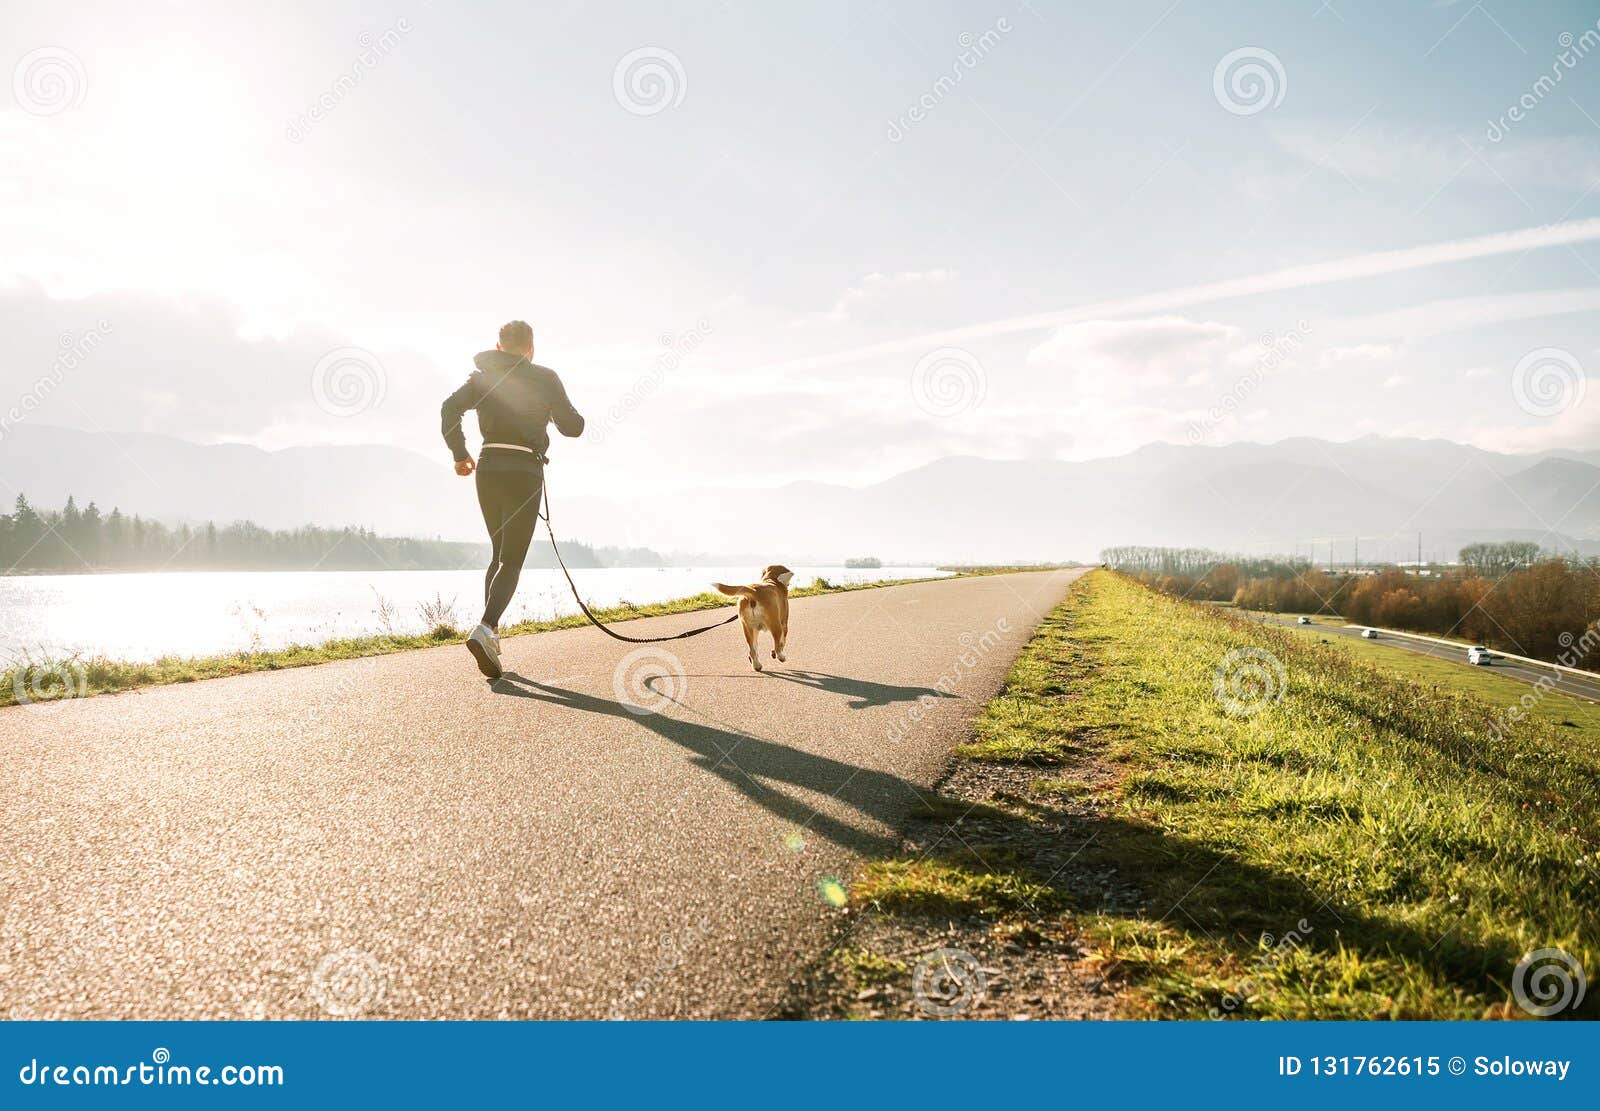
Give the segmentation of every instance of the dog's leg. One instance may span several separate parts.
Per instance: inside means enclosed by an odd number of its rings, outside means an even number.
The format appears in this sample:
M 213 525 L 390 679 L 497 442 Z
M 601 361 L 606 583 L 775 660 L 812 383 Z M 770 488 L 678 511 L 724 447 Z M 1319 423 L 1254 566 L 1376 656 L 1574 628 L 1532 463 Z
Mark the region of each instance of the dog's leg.
M 759 657 L 757 646 L 758 628 L 752 619 L 744 613 L 741 606 L 742 626 L 747 643 L 750 661 L 754 669 L 759 672 L 763 669 Z
M 774 640 L 774 645 L 773 654 L 774 658 L 780 662 L 786 662 L 786 657 L 784 653 L 786 638 L 786 628 L 781 630 L 775 630 L 773 634 Z

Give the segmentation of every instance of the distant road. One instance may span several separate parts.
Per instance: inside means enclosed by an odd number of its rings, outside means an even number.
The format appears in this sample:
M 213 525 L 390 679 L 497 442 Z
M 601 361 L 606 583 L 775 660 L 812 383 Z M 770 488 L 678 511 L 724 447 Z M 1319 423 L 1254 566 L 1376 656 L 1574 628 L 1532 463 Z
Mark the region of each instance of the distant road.
M 1505 659 L 1497 654 L 1488 670 L 1533 684 L 1547 679 L 1554 690 L 1594 702 L 1600 702 L 1600 679 L 1587 679 L 1556 670 Z M 1379 639 L 1381 643 L 1456 663 L 1463 667 L 1475 667 L 1466 662 L 1466 647 L 1455 648 L 1380 631 Z M 1295 618 L 1276 615 L 1255 615 L 1265 622 L 1275 623 L 1333 636 L 1359 638 L 1363 626 L 1339 626 L 1320 624 L 1298 626 Z
M 841 913 L 833 904 L 863 858 L 899 851 L 901 822 L 934 783 L 1035 626 L 1083 571 L 1053 571 L 928 582 L 796 600 L 786 662 L 755 675 L 736 624 L 638 656 L 589 627 L 505 640 L 506 680 L 486 683 L 461 645 L 0 711 L 0 760 L 6 779 L 0 838 L 0 1018 L 198 1019 L 355 1017 L 414 1019 L 768 1017 L 795 975 L 820 956 Z M 721 616 L 695 613 L 625 623 L 634 636 L 675 633 Z M 797 1060 L 795 1070 L 825 1098 L 828 1071 Z M 677 659 L 677 679 L 647 683 Z

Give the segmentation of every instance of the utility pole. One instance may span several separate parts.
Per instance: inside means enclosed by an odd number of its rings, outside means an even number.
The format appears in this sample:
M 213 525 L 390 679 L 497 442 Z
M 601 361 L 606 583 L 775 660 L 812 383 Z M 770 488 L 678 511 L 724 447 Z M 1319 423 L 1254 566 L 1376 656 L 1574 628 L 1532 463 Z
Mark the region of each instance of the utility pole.
M 1354 568 L 1358 571 L 1360 567 L 1359 552 L 1359 536 L 1354 537 Z

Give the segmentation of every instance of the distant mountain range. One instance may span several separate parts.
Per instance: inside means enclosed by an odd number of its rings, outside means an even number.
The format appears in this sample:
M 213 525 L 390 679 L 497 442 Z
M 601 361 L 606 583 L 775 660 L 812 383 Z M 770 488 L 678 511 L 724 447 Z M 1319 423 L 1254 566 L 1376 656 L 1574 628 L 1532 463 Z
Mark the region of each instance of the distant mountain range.
M 716 559 L 828 563 L 869 555 L 896 562 L 1094 559 L 1102 547 L 1117 544 L 1167 544 L 1328 557 L 1330 539 L 1338 561 L 1350 560 L 1358 536 L 1362 561 L 1415 559 L 1419 531 L 1425 557 L 1452 558 L 1460 545 L 1479 540 L 1526 539 L 1587 554 L 1600 554 L 1600 451 L 1507 455 L 1442 440 L 1369 437 L 1345 442 L 1300 438 L 1214 447 L 1151 444 L 1126 455 L 1080 462 L 951 457 L 861 488 L 802 481 L 767 491 L 705 488 L 658 499 L 563 498 L 557 519 L 564 539 L 716 555 Z M 23 424 L 0 435 L 0 480 L 39 503 L 57 507 L 69 495 L 168 521 L 249 519 L 267 527 L 362 525 L 388 535 L 480 540 L 476 505 L 444 463 L 398 447 L 330 446 L 267 451 L 238 445 L 204 446 L 164 437 L 93 433 Z

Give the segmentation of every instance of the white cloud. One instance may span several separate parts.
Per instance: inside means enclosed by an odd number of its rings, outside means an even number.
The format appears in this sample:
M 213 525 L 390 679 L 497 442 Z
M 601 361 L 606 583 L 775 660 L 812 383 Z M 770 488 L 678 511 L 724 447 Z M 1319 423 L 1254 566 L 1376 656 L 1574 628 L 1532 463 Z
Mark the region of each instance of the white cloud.
M 360 343 L 338 333 L 306 329 L 283 339 L 242 338 L 237 313 L 221 302 L 176 303 L 164 298 L 121 294 L 96 295 L 80 301 L 55 300 L 35 285 L 0 291 L 0 334 L 11 337 L 10 357 L 0 363 L 0 409 L 33 392 L 43 377 L 59 378 L 27 418 L 38 423 L 168 435 L 199 442 L 242 442 L 271 448 L 307 443 L 409 442 L 436 451 L 438 406 L 448 388 L 429 363 L 407 348 Z M 107 334 L 92 352 L 56 376 L 53 368 L 69 337 L 80 337 L 94 329 Z M 361 352 L 353 358 L 334 357 L 340 350 Z
M 1412 340 L 1523 320 L 1600 311 L 1600 286 L 1558 288 L 1433 300 L 1384 312 L 1342 318 L 1327 322 L 1320 330 L 1330 335 L 1365 342 L 1379 337 Z
M 1495 143 L 1488 140 L 1486 126 L 1466 133 L 1428 129 L 1396 129 L 1368 120 L 1351 133 L 1345 123 L 1270 127 L 1269 134 L 1282 151 L 1303 161 L 1355 180 L 1413 184 L 1427 196 L 1461 182 L 1503 190 L 1509 185 L 1585 189 L 1600 175 L 1600 154 L 1595 143 L 1582 136 L 1540 138 L 1512 136 Z
M 1402 374 L 1394 374 L 1387 377 L 1382 384 L 1384 389 L 1395 389 L 1409 384 L 1414 380 L 1410 375 Z
M 1130 396 L 1146 389 L 1204 385 L 1210 378 L 1210 370 L 1237 349 L 1244 334 L 1240 329 L 1216 322 L 1191 320 L 1180 316 L 1163 316 L 1119 321 L 1096 320 L 1066 325 L 1028 352 L 1027 365 L 1072 375 L 1072 386 L 1077 393 L 1104 396 Z
M 937 286 L 957 278 L 957 271 L 949 268 L 935 268 L 921 271 L 902 271 L 888 274 L 875 272 L 863 276 L 858 282 L 842 291 L 829 311 L 821 315 L 822 319 L 837 322 L 848 320 L 855 309 L 894 290 L 920 286 Z
M 1005 318 L 822 354 L 805 356 L 755 368 L 754 373 L 773 373 L 854 364 L 870 358 L 967 343 L 988 338 L 1039 331 L 1076 322 L 1176 310 L 1185 307 L 1433 267 L 1444 264 L 1600 240 L 1600 218 L 1589 218 L 1413 247 L 1353 256 L 1286 268 L 1248 276 L 1086 304 L 1043 313 Z
M 1363 343 L 1354 345 L 1331 347 L 1321 352 L 1318 358 L 1318 368 L 1326 369 L 1348 363 L 1368 363 L 1388 361 L 1395 356 L 1396 350 L 1392 345 L 1385 343 Z
M 1483 427 L 1465 435 L 1457 433 L 1457 437 L 1491 449 L 1509 452 L 1532 452 L 1565 448 L 1591 451 L 1600 439 L 1600 402 L 1594 395 L 1599 391 L 1591 381 L 1584 401 L 1551 418 L 1521 424 Z

